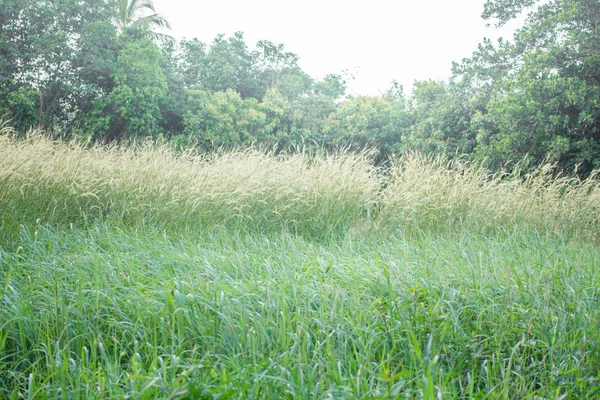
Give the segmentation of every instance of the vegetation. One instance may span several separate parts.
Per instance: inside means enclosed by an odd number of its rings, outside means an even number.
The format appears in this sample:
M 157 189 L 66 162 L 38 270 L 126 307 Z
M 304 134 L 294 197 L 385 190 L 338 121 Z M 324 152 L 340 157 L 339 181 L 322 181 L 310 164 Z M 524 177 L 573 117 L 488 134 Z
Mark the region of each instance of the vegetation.
M 71 398 L 159 398 L 388 397 L 589 398 L 598 395 L 600 282 L 598 241 L 599 186 L 593 177 L 583 181 L 547 176 L 544 170 L 527 178 L 492 176 L 478 165 L 412 155 L 398 160 L 386 175 L 371 165 L 365 155 L 345 154 L 312 158 L 302 153 L 275 156 L 254 151 L 228 152 L 210 156 L 176 152 L 154 143 L 125 147 L 57 143 L 37 134 L 23 140 L 4 136 L 0 144 L 0 206 L 2 241 L 0 248 L 0 396 L 10 398 L 66 397 Z
M 355 151 L 375 148 L 374 159 L 381 166 L 394 157 L 414 150 L 485 162 L 494 172 L 513 167 L 516 162 L 525 173 L 550 161 L 559 170 L 584 176 L 600 166 L 600 83 L 600 6 L 593 0 L 510 1 L 487 0 L 483 17 L 499 26 L 523 13 L 529 13 L 522 28 L 518 30 L 512 41 L 483 41 L 471 57 L 455 64 L 449 82 L 417 81 L 409 97 L 395 84 L 381 97 L 347 96 L 344 74 L 332 74 L 316 81 L 298 67 L 298 56 L 285 50 L 283 45 L 261 40 L 251 50 L 240 32 L 229 38 L 219 35 L 211 44 L 195 39 L 176 42 L 155 29 L 170 26 L 155 10 L 151 0 L 108 0 L 89 2 L 34 0 L 29 1 L 3 0 L 0 15 L 0 114 L 6 113 L 21 133 L 33 126 L 42 127 L 63 138 L 83 137 L 106 143 L 151 137 L 173 140 L 183 148 L 199 148 L 208 153 L 220 148 L 246 148 L 252 144 L 288 152 L 306 145 Z
M 437 231 L 448 229 L 484 233 L 495 233 L 515 228 L 542 233 L 600 239 L 600 187 L 595 174 L 584 180 L 550 175 L 551 164 L 522 178 L 518 172 L 511 175 L 492 174 L 480 165 L 413 154 L 398 159 L 384 172 L 372 165 L 367 154 L 309 155 L 305 153 L 277 155 L 252 150 L 219 153 L 208 156 L 190 152 L 176 153 L 167 146 L 150 142 L 123 147 L 95 145 L 87 148 L 76 142 L 61 144 L 34 133 L 24 140 L 0 136 L 0 201 L 2 230 L 9 241 L 23 223 L 32 226 L 38 223 L 60 227 L 88 226 L 98 219 L 125 228 L 137 229 L 149 226 L 178 233 L 218 226 L 244 231 L 255 230 L 265 233 L 288 231 L 318 239 L 343 236 L 349 232 L 392 231 L 398 228 Z
M 250 49 L 240 33 L 207 43 L 194 39 L 177 42 L 159 30 L 170 26 L 149 0 L 0 0 L 0 115 L 6 115 L 0 126 L 0 399 L 65 398 L 206 399 L 237 398 L 505 398 L 555 399 L 600 397 L 600 180 L 600 67 L 600 3 L 590 0 L 487 0 L 483 17 L 500 25 L 527 11 L 529 16 L 512 41 L 483 42 L 470 58 L 455 64 L 449 82 L 417 81 L 409 96 L 395 83 L 382 97 L 348 96 L 342 73 L 315 80 L 298 67 L 298 56 L 267 40 Z

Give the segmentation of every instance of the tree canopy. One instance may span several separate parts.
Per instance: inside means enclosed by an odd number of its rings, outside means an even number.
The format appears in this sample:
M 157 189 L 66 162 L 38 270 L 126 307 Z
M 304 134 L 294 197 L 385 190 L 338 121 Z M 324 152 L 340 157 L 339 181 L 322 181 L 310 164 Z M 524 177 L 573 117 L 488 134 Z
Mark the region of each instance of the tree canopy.
M 416 81 L 409 96 L 393 82 L 388 93 L 373 97 L 348 95 L 348 76 L 336 72 L 319 79 L 310 76 L 299 66 L 299 56 L 287 50 L 284 45 L 263 40 L 250 47 L 241 31 L 229 37 L 219 35 L 208 43 L 197 38 L 179 41 L 165 40 L 164 29 L 171 27 L 148 0 L 98 0 L 83 2 L 68 0 L 0 0 L 0 112 L 22 133 L 32 126 L 41 126 L 61 137 L 80 137 L 107 142 L 153 137 L 211 152 L 218 148 L 258 145 L 285 151 L 316 145 L 330 150 L 374 148 L 375 162 L 384 162 L 395 154 L 411 151 L 442 153 L 447 156 L 483 160 L 494 168 L 506 168 L 526 160 L 533 166 L 550 161 L 562 170 L 586 174 L 600 166 L 600 3 L 595 0 L 486 0 L 482 18 L 497 26 L 524 15 L 524 23 L 511 40 L 483 40 L 470 57 L 454 64 L 449 81 Z

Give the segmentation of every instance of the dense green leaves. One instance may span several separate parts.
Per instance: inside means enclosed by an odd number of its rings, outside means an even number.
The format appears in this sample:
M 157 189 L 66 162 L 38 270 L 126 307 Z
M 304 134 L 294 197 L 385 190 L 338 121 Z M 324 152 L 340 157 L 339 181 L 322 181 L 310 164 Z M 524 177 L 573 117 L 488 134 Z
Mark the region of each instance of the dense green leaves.
M 531 0 L 523 1 L 491 0 L 486 3 L 484 16 L 503 24 L 528 9 L 529 14 L 523 27 L 516 33 L 514 44 L 500 43 L 497 50 L 489 46 L 475 54 L 473 59 L 467 62 L 476 73 L 488 76 L 486 92 L 488 100 L 484 111 L 487 128 L 482 130 L 477 150 L 480 155 L 489 158 L 496 164 L 518 160 L 526 155 L 536 164 L 550 160 L 569 170 L 577 168 L 584 173 L 600 166 L 600 48 L 600 3 L 590 0 L 552 1 L 542 2 Z M 495 76 L 488 74 L 490 68 L 504 72 Z
M 196 139 L 201 146 L 207 150 L 213 150 L 220 147 L 231 147 L 255 141 L 261 130 L 265 125 L 266 114 L 258 109 L 258 101 L 252 98 L 244 100 L 236 91 L 229 89 L 224 92 L 218 92 L 213 95 L 204 91 L 191 91 L 189 99 L 191 106 L 184 118 L 184 136 Z
M 263 39 L 250 48 L 240 31 L 229 37 L 218 35 L 211 43 L 194 39 L 178 41 L 168 40 L 155 29 L 170 27 L 167 21 L 157 13 L 151 0 L 102 0 L 86 3 L 67 0 L 0 0 L 0 114 L 6 114 L 20 132 L 38 124 L 66 137 L 75 135 L 107 142 L 146 137 L 176 139 L 180 146 L 197 146 L 206 152 L 222 147 L 244 147 L 252 144 L 279 150 L 313 147 L 353 150 L 375 149 L 375 162 L 385 162 L 394 154 L 417 150 L 486 161 L 493 168 L 502 168 L 527 159 L 534 166 L 551 160 L 560 169 L 586 174 L 600 165 L 600 3 L 594 0 L 487 0 L 482 17 L 497 25 L 527 15 L 512 41 L 484 39 L 470 58 L 455 64 L 448 82 L 417 81 L 410 96 L 405 96 L 401 87 L 394 83 L 388 93 L 378 97 L 346 96 L 347 83 L 341 74 L 330 74 L 317 80 L 300 69 L 298 56 L 281 45 Z
M 89 87 L 80 74 L 82 68 L 80 54 L 88 26 L 99 21 L 110 21 L 111 1 L 98 1 L 88 4 L 66 0 L 30 0 L 26 1 L 2 0 L 0 6 L 0 113 L 10 113 L 15 125 L 20 128 L 26 128 L 31 125 L 40 124 L 57 128 L 68 126 L 78 107 L 76 98 Z
M 138 136 L 155 136 L 160 133 L 159 124 L 161 116 L 160 105 L 166 94 L 167 88 L 160 62 L 161 55 L 157 47 L 150 41 L 136 36 L 139 32 L 134 31 L 130 34 L 122 35 L 119 39 L 120 50 L 110 77 L 114 83 L 114 87 L 106 96 L 100 97 L 95 101 L 91 119 L 99 122 L 89 132 L 108 141 L 119 140 L 129 137 Z
M 187 89 L 201 89 L 213 92 L 231 89 L 240 93 L 242 97 L 253 97 L 259 99 L 264 95 L 265 91 L 260 82 L 258 69 L 256 63 L 256 54 L 249 50 L 241 33 L 236 33 L 233 37 L 225 39 L 223 35 L 217 36 L 209 47 L 197 39 L 181 41 L 180 65 Z

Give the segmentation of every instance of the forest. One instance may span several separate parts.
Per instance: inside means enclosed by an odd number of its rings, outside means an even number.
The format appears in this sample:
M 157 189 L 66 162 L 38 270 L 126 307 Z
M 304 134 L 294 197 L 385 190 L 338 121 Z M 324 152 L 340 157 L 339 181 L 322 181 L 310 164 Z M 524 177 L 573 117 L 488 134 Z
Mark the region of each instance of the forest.
M 299 56 L 285 50 L 285 45 L 263 40 L 250 47 L 241 32 L 229 37 L 218 35 L 211 43 L 195 39 L 177 41 L 158 30 L 170 26 L 149 1 L 103 0 L 2 0 L 0 19 L 0 112 L 21 134 L 31 127 L 40 127 L 60 138 L 80 138 L 104 143 L 146 138 L 167 140 L 181 147 L 211 152 L 217 149 L 255 146 L 284 151 L 310 147 L 353 150 L 374 149 L 376 163 L 384 163 L 395 155 L 415 151 L 485 161 L 491 169 L 509 168 L 519 161 L 523 169 L 549 162 L 561 170 L 586 175 L 600 166 L 600 6 L 596 0 L 565 1 L 487 0 L 482 18 L 499 27 L 524 12 L 529 14 L 512 40 L 483 40 L 470 57 L 454 63 L 449 81 L 416 81 L 409 96 L 394 81 L 382 96 L 349 96 L 346 89 L 348 76 L 335 72 L 316 80 L 298 67 Z

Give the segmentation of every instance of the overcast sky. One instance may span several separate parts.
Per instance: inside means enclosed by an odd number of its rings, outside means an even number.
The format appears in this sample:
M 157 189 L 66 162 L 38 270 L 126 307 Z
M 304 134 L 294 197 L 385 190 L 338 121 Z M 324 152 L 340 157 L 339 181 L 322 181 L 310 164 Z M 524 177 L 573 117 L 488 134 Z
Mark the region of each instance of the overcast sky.
M 336 0 L 306 0 L 302 1 L 266 0 L 228 0 L 210 1 L 188 0 L 154 0 L 156 11 L 166 17 L 173 29 L 171 34 L 177 38 L 196 38 L 209 43 L 219 34 L 231 35 L 237 31 L 242 31 L 248 45 L 253 48 L 258 40 L 266 39 L 276 43 L 283 43 L 287 50 L 300 56 L 300 66 L 312 77 L 321 78 L 328 73 L 339 73 L 347 69 L 356 77 L 349 86 L 354 94 L 378 95 L 389 88 L 395 78 L 409 91 L 414 80 L 449 78 L 452 62 L 470 56 L 484 37 L 510 39 L 518 22 L 499 29 L 486 26 L 487 22 L 480 18 L 485 0 L 375 0 L 355 2 Z

